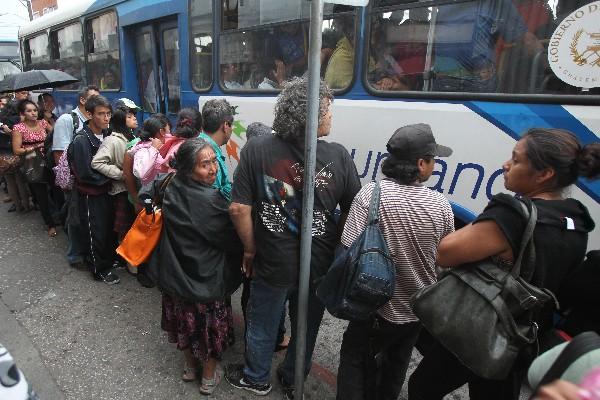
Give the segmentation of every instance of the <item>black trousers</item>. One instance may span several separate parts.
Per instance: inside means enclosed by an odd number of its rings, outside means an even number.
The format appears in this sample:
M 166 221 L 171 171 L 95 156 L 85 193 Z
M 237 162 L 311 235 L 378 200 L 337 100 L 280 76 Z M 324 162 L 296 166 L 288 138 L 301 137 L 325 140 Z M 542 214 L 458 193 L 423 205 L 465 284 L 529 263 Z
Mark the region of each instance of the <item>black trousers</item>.
M 112 267 L 115 258 L 117 243 L 116 235 L 113 229 L 114 223 L 114 214 L 112 198 L 107 194 L 98 195 L 94 196 L 90 195 L 79 194 L 79 209 L 81 230 L 84 235 L 82 239 L 82 248 L 88 249 L 88 257 L 91 262 L 91 266 L 93 274 L 109 271 Z
M 393 324 L 378 316 L 375 321 L 362 323 L 350 322 L 343 336 L 337 380 L 337 400 L 397 400 L 403 385 L 411 357 L 413 348 L 418 338 L 421 327 L 418 321 L 404 324 Z
M 29 183 L 29 188 L 39 208 L 43 218 L 44 222 L 48 228 L 54 227 L 55 225 L 54 219 L 51 212 L 50 207 L 48 189 L 48 184 L 44 183 Z
M 442 345 L 436 342 L 422 360 L 417 368 L 410 377 L 408 386 L 409 400 L 442 400 L 445 395 L 468 383 L 470 400 L 518 400 L 522 380 L 524 376 L 524 371 L 512 371 L 506 380 L 490 380 L 476 376 Z

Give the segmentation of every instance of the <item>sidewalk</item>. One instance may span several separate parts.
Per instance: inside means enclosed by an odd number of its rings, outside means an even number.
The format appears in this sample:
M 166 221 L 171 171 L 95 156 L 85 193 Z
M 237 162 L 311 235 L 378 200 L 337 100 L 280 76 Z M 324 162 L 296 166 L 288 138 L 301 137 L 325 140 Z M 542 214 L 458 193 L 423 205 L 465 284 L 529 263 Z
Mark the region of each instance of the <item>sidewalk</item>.
M 61 400 L 65 399 L 64 394 L 58 386 L 54 379 L 44 365 L 37 349 L 28 337 L 26 331 L 17 321 L 5 304 L 0 303 L 0 339 L 2 344 L 6 347 L 17 362 L 17 365 L 25 375 L 29 383 L 34 386 L 37 393 L 43 399 L 52 399 Z
M 122 400 L 147 399 L 184 399 L 201 398 L 194 383 L 181 382 L 183 357 L 173 344 L 167 343 L 166 337 L 160 328 L 160 293 L 155 289 L 142 288 L 128 272 L 120 271 L 121 284 L 110 286 L 93 281 L 87 272 L 70 269 L 64 258 L 65 236 L 61 229 L 57 238 L 49 238 L 46 234 L 40 215 L 34 212 L 23 215 L 6 212 L 9 205 L 0 205 L 0 235 L 4 238 L 0 245 L 0 342 L 8 348 L 30 383 L 43 399 L 62 400 L 99 399 Z M 343 323 L 333 319 L 325 322 L 316 359 L 321 366 L 316 366 L 306 384 L 306 399 L 335 399 L 335 375 L 331 372 L 336 370 Z M 236 345 L 225 354 L 224 364 L 243 361 L 243 332 L 239 292 L 232 296 L 236 315 Z M 252 399 L 253 395 L 233 389 L 223 381 L 212 397 L 218 399 Z M 274 378 L 274 391 L 264 399 L 281 399 L 282 393 Z M 274 358 L 274 367 L 281 361 L 281 353 Z

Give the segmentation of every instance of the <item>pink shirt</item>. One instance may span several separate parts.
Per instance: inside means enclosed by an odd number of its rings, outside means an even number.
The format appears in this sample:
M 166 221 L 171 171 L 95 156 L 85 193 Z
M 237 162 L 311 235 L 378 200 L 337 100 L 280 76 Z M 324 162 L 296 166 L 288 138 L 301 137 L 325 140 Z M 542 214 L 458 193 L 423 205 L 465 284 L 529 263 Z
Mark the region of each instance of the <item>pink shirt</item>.
M 160 168 L 159 172 L 163 173 L 166 172 L 174 172 L 174 169 L 170 168 L 169 163 L 176 153 L 179 148 L 183 143 L 187 139 L 175 136 L 172 136 L 167 139 L 162 147 L 161 146 L 160 153 L 164 160 Z

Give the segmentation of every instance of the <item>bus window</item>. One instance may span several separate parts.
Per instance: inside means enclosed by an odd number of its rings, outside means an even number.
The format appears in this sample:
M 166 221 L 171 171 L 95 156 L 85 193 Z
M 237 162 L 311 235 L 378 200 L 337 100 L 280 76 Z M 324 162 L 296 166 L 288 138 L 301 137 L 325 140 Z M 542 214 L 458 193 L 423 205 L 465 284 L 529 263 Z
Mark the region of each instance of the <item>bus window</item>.
M 0 60 L 0 81 L 4 79 L 4 77 L 21 72 L 17 65 L 16 66 L 13 62 L 6 60 Z
M 180 78 L 179 55 L 179 43 L 177 26 L 173 28 L 164 30 L 162 39 L 164 52 L 165 72 L 166 74 L 167 86 L 168 112 L 173 113 L 177 113 L 180 109 Z
M 159 111 L 158 107 L 159 101 L 159 92 L 157 92 L 157 80 L 156 72 L 154 67 L 155 61 L 155 48 L 152 29 L 143 31 L 136 35 L 136 52 L 138 68 L 138 75 L 139 89 L 142 100 L 142 107 L 144 111 L 151 114 Z
M 84 49 L 82 39 L 82 31 L 80 23 L 74 23 L 51 33 L 51 39 L 52 55 L 54 59 L 54 64 L 55 68 L 70 74 L 82 81 L 84 65 Z M 78 90 L 82 85 L 81 81 L 77 83 L 62 87 L 63 90 Z
M 26 40 L 25 45 L 25 70 L 38 69 L 46 69 L 50 68 L 50 55 L 48 49 L 48 38 L 46 34 L 42 34 Z
M 223 30 L 240 29 L 281 22 L 303 19 L 308 19 L 310 16 L 310 3 L 302 1 L 290 0 L 222 0 L 223 7 L 222 24 Z
M 307 66 L 309 25 L 306 19 L 274 24 L 273 22 L 290 18 L 302 18 L 306 15 L 304 2 L 287 0 L 275 3 L 263 0 L 259 5 L 249 2 L 237 3 L 224 1 L 222 19 L 224 23 L 219 45 L 220 69 L 220 82 L 224 90 L 279 90 L 283 82 L 293 77 L 302 76 L 307 72 Z M 355 16 L 354 7 L 326 4 L 325 9 L 322 55 L 322 76 L 333 89 L 347 89 L 353 80 L 355 45 Z M 252 15 L 245 13 L 243 5 L 253 4 L 261 11 Z M 238 29 L 240 27 L 253 26 L 249 29 Z M 255 26 L 257 24 L 269 24 L 265 26 Z
M 212 60 L 213 48 L 212 33 L 213 29 L 212 24 L 212 0 L 191 0 L 190 5 L 191 32 L 190 36 L 191 48 L 190 54 L 191 62 L 191 78 L 192 84 L 195 90 L 205 90 L 210 88 L 212 81 Z
M 547 50 L 550 37 L 564 16 L 592 0 L 577 1 L 577 7 L 567 5 L 572 0 L 559 0 L 552 2 L 541 0 L 479 0 L 437 5 L 430 3 L 420 7 L 406 1 L 390 0 L 380 0 L 375 2 L 370 15 L 369 56 L 366 71 L 367 81 L 372 89 L 383 91 L 413 91 L 530 94 L 566 94 L 581 93 L 579 89 L 563 84 L 550 70 L 547 59 Z M 559 16 L 561 6 L 569 9 L 567 13 Z
M 121 75 L 120 74 L 119 51 L 119 43 L 117 27 L 117 17 L 115 12 L 110 12 L 97 17 L 86 21 L 87 50 L 87 83 L 99 86 L 101 90 L 118 90 L 120 86 Z

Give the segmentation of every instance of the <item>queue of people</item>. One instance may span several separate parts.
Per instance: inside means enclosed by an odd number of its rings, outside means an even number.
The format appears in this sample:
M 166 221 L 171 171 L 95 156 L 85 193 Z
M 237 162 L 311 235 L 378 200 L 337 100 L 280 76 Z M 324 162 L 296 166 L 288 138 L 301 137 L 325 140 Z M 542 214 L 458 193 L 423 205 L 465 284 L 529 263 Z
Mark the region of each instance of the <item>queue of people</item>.
M 331 131 L 333 93 L 324 81 L 319 88 L 319 115 L 311 262 L 305 353 L 297 356 L 298 281 L 307 99 L 307 80 L 299 77 L 288 81 L 277 98 L 272 128 L 258 123 L 248 126 L 247 140 L 231 182 L 222 148 L 232 136 L 235 110 L 226 100 L 208 100 L 200 110 L 182 109 L 173 130 L 165 115 L 153 114 L 138 130 L 137 105 L 127 98 L 110 104 L 93 85 L 79 92 L 78 107 L 50 124 L 51 112 L 38 121 L 38 106 L 25 98 L 17 105 L 21 118 L 12 125 L 12 151 L 20 157 L 43 150 L 46 137 L 54 125 L 51 153 L 57 166 L 67 161 L 74 178 L 71 190 L 65 193 L 65 228 L 68 238 L 67 260 L 73 267 L 89 269 L 94 279 L 109 284 L 120 283 L 115 268 L 125 263 L 114 253 L 136 216 L 148 203 L 161 208 L 163 219 L 161 237 L 149 262 L 134 270 L 145 286 L 156 285 L 162 293 L 161 327 L 184 356 L 181 380 L 197 382 L 200 394 L 211 395 L 223 379 L 236 389 L 266 396 L 272 390 L 271 373 L 274 352 L 288 348 L 284 358 L 275 371 L 286 400 L 294 398 L 295 357 L 305 356 L 305 377 L 308 373 L 325 308 L 314 292 L 333 261 L 337 246 L 349 247 L 365 229 L 374 183 L 362 187 L 352 158 L 344 146 L 324 140 Z M 388 156 L 382 166 L 378 223 L 396 268 L 395 295 L 366 322 L 350 322 L 342 338 L 337 384 L 337 399 L 397 399 L 405 381 L 411 354 L 423 330 L 409 303 L 414 293 L 438 280 L 439 267 L 449 268 L 488 258 L 508 268 L 514 263 L 526 222 L 498 194 L 472 223 L 455 231 L 453 213 L 447 198 L 423 185 L 434 172 L 435 158 L 451 156 L 452 149 L 438 144 L 429 124 L 414 124 L 397 128 L 387 143 Z M 563 193 L 580 176 L 592 179 L 600 177 L 600 142 L 583 146 L 571 132 L 557 129 L 532 128 L 518 141 L 503 168 L 506 189 L 532 200 L 539 212 L 534 238 L 537 260 L 530 283 L 553 292 L 559 300 L 574 297 L 565 284 L 586 255 L 588 233 L 595 225 L 584 205 Z M 474 374 L 440 343 L 419 347 L 424 358 L 408 380 L 409 399 L 439 399 L 467 382 L 471 399 L 517 399 L 529 361 L 524 352 L 503 380 L 485 379 Z M 245 355 L 243 364 L 220 365 L 220 361 L 235 339 L 231 296 L 244 280 Z M 51 237 L 57 233 L 47 201 L 51 180 L 27 185 L 38 204 Z M 538 315 L 539 337 L 553 329 L 551 308 Z M 288 344 L 284 335 L 287 306 L 293 332 Z M 23 199 L 11 189 L 14 204 Z

